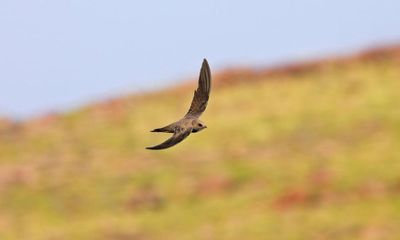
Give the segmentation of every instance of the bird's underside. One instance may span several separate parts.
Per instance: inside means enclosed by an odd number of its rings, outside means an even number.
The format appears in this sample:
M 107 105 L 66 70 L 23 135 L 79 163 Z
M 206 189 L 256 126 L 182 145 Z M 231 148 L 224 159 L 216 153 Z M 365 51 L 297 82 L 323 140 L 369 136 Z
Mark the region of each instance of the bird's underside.
M 206 109 L 209 97 L 211 85 L 211 74 L 210 69 L 208 63 L 206 59 L 204 59 L 201 69 L 198 83 L 198 87 L 194 94 L 194 96 L 189 110 L 184 117 L 180 120 L 164 127 L 155 129 L 150 132 L 159 132 L 174 133 L 171 137 L 164 142 L 158 145 L 151 147 L 147 147 L 147 149 L 156 150 L 165 149 L 173 146 L 181 142 L 193 132 L 194 133 L 202 130 L 207 127 L 198 119 L 201 115 Z

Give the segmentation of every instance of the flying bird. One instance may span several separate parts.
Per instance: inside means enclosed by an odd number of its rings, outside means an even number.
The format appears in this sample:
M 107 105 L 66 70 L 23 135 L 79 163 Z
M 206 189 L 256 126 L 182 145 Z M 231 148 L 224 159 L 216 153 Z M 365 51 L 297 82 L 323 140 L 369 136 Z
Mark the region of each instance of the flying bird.
M 151 147 L 147 147 L 146 149 L 156 150 L 165 149 L 174 146 L 182 141 L 192 133 L 196 133 L 208 127 L 199 119 L 199 118 L 206 108 L 209 99 L 211 84 L 211 74 L 209 65 L 206 59 L 204 59 L 202 65 L 198 82 L 198 86 L 197 90 L 195 90 L 193 99 L 190 107 L 188 111 L 185 116 L 181 119 L 171 124 L 164 127 L 155 129 L 150 132 L 160 132 L 173 133 L 172 137 L 171 137 L 164 142 L 158 145 Z

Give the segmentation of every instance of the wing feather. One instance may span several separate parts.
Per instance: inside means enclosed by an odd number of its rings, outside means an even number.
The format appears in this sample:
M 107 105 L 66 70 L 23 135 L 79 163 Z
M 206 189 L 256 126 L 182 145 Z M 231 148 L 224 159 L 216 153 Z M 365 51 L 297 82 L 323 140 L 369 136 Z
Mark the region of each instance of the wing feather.
M 209 65 L 206 59 L 204 59 L 201 67 L 197 90 L 194 92 L 194 96 L 189 110 L 185 116 L 186 117 L 194 117 L 198 118 L 205 110 L 206 109 L 209 98 L 211 87 L 211 73 Z

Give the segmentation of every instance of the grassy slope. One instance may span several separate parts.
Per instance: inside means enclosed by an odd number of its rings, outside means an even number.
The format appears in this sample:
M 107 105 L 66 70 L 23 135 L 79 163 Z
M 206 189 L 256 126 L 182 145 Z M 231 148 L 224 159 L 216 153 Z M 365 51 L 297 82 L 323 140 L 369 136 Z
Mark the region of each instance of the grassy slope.
M 396 239 L 400 234 L 400 96 L 400 61 L 389 58 L 378 59 L 351 60 L 344 64 L 329 62 L 297 74 L 259 74 L 256 82 L 250 77 L 234 83 L 214 88 L 208 110 L 203 118 L 210 128 L 200 134 L 195 134 L 178 146 L 167 151 L 146 151 L 143 147 L 163 141 L 168 135 L 147 133 L 150 129 L 161 126 L 176 119 L 185 112 L 192 93 L 189 88 L 179 89 L 128 98 L 87 108 L 62 116 L 50 117 L 0 129 L 0 239 L 263 239 Z

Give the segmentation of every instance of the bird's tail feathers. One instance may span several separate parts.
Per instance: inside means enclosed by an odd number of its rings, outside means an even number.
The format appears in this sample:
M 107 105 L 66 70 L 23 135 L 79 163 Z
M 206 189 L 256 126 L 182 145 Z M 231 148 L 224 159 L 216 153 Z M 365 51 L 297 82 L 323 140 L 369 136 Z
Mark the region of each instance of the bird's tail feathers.
M 152 132 L 161 132 L 170 133 L 174 133 L 174 130 L 173 125 L 169 125 L 161 128 L 157 128 L 151 131 Z
M 158 129 L 151 130 L 151 132 L 164 132 L 162 128 L 156 128 Z

